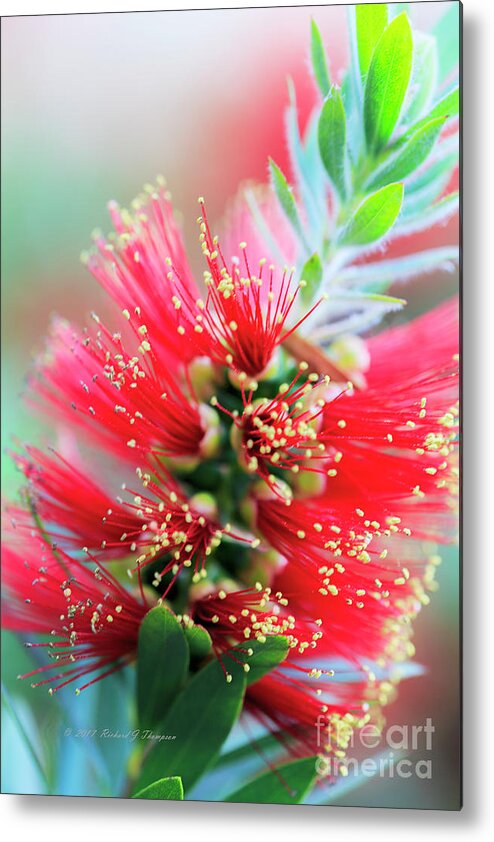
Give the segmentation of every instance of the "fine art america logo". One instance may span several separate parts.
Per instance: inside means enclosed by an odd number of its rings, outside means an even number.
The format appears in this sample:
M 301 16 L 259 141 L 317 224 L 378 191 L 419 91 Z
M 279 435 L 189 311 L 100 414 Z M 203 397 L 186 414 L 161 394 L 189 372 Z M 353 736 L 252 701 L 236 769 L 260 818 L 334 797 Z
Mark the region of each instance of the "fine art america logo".
M 316 764 L 318 775 L 323 778 L 339 775 L 346 775 L 370 777 L 405 778 L 415 777 L 425 780 L 432 780 L 432 758 L 423 755 L 432 752 L 435 727 L 430 718 L 426 718 L 425 723 L 421 725 L 405 725 L 393 724 L 382 731 L 370 722 L 359 728 L 349 728 L 347 724 L 341 722 L 328 726 L 323 717 L 319 716 L 315 724 L 317 735 L 317 745 L 322 750 L 329 744 L 346 744 L 345 757 L 337 758 L 320 754 Z M 373 756 L 368 756 L 369 752 L 373 752 Z M 419 753 L 418 759 L 414 754 Z

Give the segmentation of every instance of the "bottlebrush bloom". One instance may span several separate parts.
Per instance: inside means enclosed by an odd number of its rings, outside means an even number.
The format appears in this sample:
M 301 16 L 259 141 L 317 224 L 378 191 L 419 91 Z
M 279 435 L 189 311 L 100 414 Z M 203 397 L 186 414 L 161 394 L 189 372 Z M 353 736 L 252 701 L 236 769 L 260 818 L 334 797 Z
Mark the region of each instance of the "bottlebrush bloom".
M 120 540 L 123 534 L 133 533 L 142 526 L 124 506 L 121 498 L 115 498 L 99 485 L 93 468 L 91 475 L 80 459 L 71 462 L 53 449 L 47 455 L 34 446 L 26 446 L 25 453 L 13 454 L 14 461 L 28 481 L 27 495 L 30 503 L 42 521 L 51 541 L 79 549 L 86 547 L 92 549 L 112 549 L 112 556 L 124 554 L 127 549 Z
M 248 538 L 233 531 L 230 524 L 221 525 L 214 498 L 205 493 L 199 493 L 188 499 L 180 487 L 162 468 L 155 467 L 156 479 L 138 469 L 138 475 L 142 478 L 145 492 L 138 492 L 127 506 L 137 522 L 141 522 L 141 528 L 120 537 L 120 542 L 126 544 L 133 553 L 139 548 L 140 554 L 136 559 L 136 570 L 144 568 L 153 562 L 162 562 L 162 566 L 154 572 L 153 584 L 158 586 L 166 574 L 173 573 L 166 587 L 165 596 L 183 569 L 191 569 L 193 582 L 198 582 L 207 575 L 206 562 L 225 537 L 257 547 L 259 543 L 259 538 Z
M 318 398 L 317 405 L 303 405 L 320 386 L 307 382 L 305 396 L 298 388 L 291 394 L 252 408 L 249 414 L 262 420 L 249 429 L 250 440 L 241 442 L 256 458 L 256 469 L 261 475 L 257 453 L 261 451 L 263 462 L 300 473 L 314 471 L 325 474 L 325 483 L 312 500 L 295 500 L 288 510 L 280 501 L 257 495 L 257 525 L 279 552 L 286 555 L 290 542 L 293 548 L 288 556 L 301 558 L 303 542 L 309 542 L 309 555 L 314 555 L 314 547 L 329 548 L 341 555 L 343 541 L 352 556 L 365 551 L 372 535 L 383 537 L 401 530 L 405 535 L 418 526 L 426 534 L 431 512 L 448 512 L 456 486 L 455 444 L 457 421 L 457 334 L 455 328 L 457 305 L 455 299 L 413 322 L 390 331 L 391 347 L 399 347 L 400 355 L 385 363 L 386 332 L 372 340 L 367 388 L 359 390 L 339 387 Z M 305 440 L 299 441 L 297 424 L 300 418 L 302 434 L 310 421 Z M 291 455 L 285 451 L 290 441 L 286 433 L 291 433 L 295 446 Z M 280 410 L 288 421 L 280 425 Z M 401 355 L 408 361 L 401 367 Z M 421 343 L 418 351 L 415 335 Z
M 124 311 L 132 318 L 137 307 L 149 318 L 154 340 L 162 357 L 172 358 L 176 364 L 195 356 L 196 350 L 188 343 L 180 342 L 179 326 L 176 294 L 186 296 L 188 300 L 195 302 L 200 294 L 187 260 L 181 232 L 175 218 L 165 180 L 159 177 L 156 185 L 148 185 L 145 192 L 133 201 L 131 211 L 121 209 L 115 201 L 108 205 L 115 233 L 107 239 L 98 232 L 94 234 L 95 250 L 83 254 L 83 261 L 101 285 Z M 170 265 L 174 266 L 174 272 L 170 273 Z
M 290 753 L 300 756 L 318 754 L 324 757 L 325 768 L 330 779 L 347 773 L 344 758 L 353 733 L 369 722 L 382 728 L 382 709 L 394 697 L 396 685 L 403 676 L 399 663 L 413 657 L 412 621 L 428 600 L 427 589 L 432 588 L 437 557 L 431 557 L 426 564 L 418 555 L 409 563 L 412 574 L 404 567 L 400 577 L 390 582 L 391 568 L 382 570 L 388 581 L 377 578 L 378 568 L 370 564 L 368 585 L 357 592 L 356 598 L 334 599 L 333 594 L 316 586 L 312 576 L 290 562 L 277 572 L 272 582 L 272 590 L 284 594 L 284 601 L 292 617 L 317 617 L 320 633 L 310 647 L 290 647 L 286 660 L 247 689 L 246 709 L 278 738 Z
M 314 647 L 321 635 L 319 625 L 307 615 L 301 620 L 294 617 L 287 608 L 288 601 L 279 590 L 275 593 L 270 587 L 264 587 L 259 583 L 254 587 L 237 590 L 227 589 L 230 583 L 225 583 L 225 588 L 213 589 L 193 601 L 191 614 L 194 621 L 204 626 L 209 632 L 218 655 L 225 656 L 222 661 L 226 664 L 229 656 L 235 658 L 235 653 L 232 649 L 234 643 L 246 644 L 248 651 L 248 641 L 256 640 L 263 644 L 269 636 L 282 635 L 286 637 L 290 648 L 297 648 L 301 653 L 309 647 Z
M 111 448 L 117 456 L 135 462 L 137 452 L 181 456 L 199 456 L 214 443 L 215 412 L 207 406 L 200 407 L 189 393 L 184 379 L 180 380 L 170 368 L 169 361 L 154 353 L 148 339 L 144 338 L 134 355 L 125 350 L 120 333 L 111 334 L 96 318 L 99 330 L 78 335 L 64 320 L 54 320 L 46 352 L 39 362 L 32 384 L 35 395 L 51 406 L 58 418 L 69 424 L 76 422 L 102 446 Z
M 291 488 L 278 480 L 272 473 L 273 468 L 282 468 L 298 474 L 301 464 L 304 470 L 324 472 L 323 468 L 313 467 L 312 459 L 323 460 L 329 458 L 324 445 L 317 437 L 317 421 L 325 405 L 324 400 L 314 406 L 304 406 L 304 399 L 313 392 L 314 380 L 319 381 L 319 375 L 313 374 L 301 384 L 297 382 L 302 374 L 298 372 L 290 383 L 280 384 L 276 397 L 255 399 L 252 389 L 246 393 L 242 386 L 243 411 L 241 415 L 236 411 L 230 412 L 221 406 L 214 395 L 210 402 L 232 418 L 232 442 L 237 448 L 240 460 L 250 473 L 255 473 L 264 480 L 273 493 L 284 499 L 291 500 Z M 309 365 L 303 361 L 298 368 L 305 371 Z M 329 385 L 331 379 L 326 375 L 323 379 L 324 385 Z
M 150 606 L 147 594 L 153 586 L 181 618 L 206 628 L 227 680 L 229 659 L 249 666 L 249 641 L 265 642 L 272 636 L 287 638 L 287 657 L 265 676 L 248 684 L 244 707 L 297 756 L 325 754 L 334 758 L 337 775 L 353 728 L 381 717 L 380 709 L 392 693 L 396 661 L 412 657 L 411 621 L 426 601 L 434 564 L 426 559 L 418 541 L 448 538 L 456 473 L 456 302 L 446 303 L 434 312 L 369 340 L 366 376 L 349 383 L 330 355 L 300 335 L 299 328 L 318 303 L 303 309 L 301 282 L 262 263 L 254 271 L 245 248 L 229 267 L 203 213 L 200 219 L 202 248 L 208 264 L 202 300 L 189 273 L 165 193 L 151 193 L 134 217 L 112 208 L 118 235 L 113 245 L 100 240 L 88 264 L 125 312 L 122 332 L 112 333 L 95 318 L 96 327 L 79 334 L 63 320 L 55 320 L 48 348 L 33 380 L 36 404 L 47 403 L 62 424 L 89 435 L 101 452 L 109 451 L 125 483 L 115 500 L 94 469 L 29 447 L 15 459 L 26 476 L 35 529 L 27 514 L 19 517 L 22 552 L 9 540 L 6 588 L 12 599 L 5 615 L 7 628 L 55 635 L 57 641 L 46 644 L 56 663 L 37 667 L 32 675 L 58 688 L 96 672 L 80 689 L 134 659 L 140 622 Z M 123 561 L 137 576 L 141 597 L 123 587 L 104 567 L 104 560 Z M 250 587 L 249 555 L 256 551 L 277 557 L 266 569 L 266 584 Z M 71 552 L 85 548 L 88 562 L 72 559 Z M 139 488 L 127 480 L 130 467 L 138 475 Z
M 277 271 L 263 259 L 250 266 L 244 251 L 245 243 L 240 244 L 243 267 L 237 259 L 227 263 L 223 257 L 216 237 L 212 236 L 202 202 L 203 214 L 200 219 L 202 249 L 209 268 L 205 275 L 207 291 L 206 300 L 202 299 L 187 262 L 181 236 L 174 219 L 169 195 L 162 180 L 133 202 L 133 213 L 121 210 L 115 202 L 109 206 L 116 233 L 109 241 L 96 233 L 95 250 L 84 255 L 84 261 L 91 272 L 122 308 L 136 334 L 144 329 L 135 318 L 136 311 L 145 321 L 145 328 L 161 357 L 180 365 L 204 355 L 249 377 L 259 376 L 266 369 L 277 346 L 292 333 L 317 305 L 299 319 L 288 322 L 302 285 L 294 283 L 293 273 L 287 270 Z
M 324 617 L 324 632 L 318 644 L 317 655 L 324 661 L 331 658 L 338 661 L 342 659 L 361 668 L 369 662 L 385 665 L 391 661 L 400 661 L 413 656 L 414 650 L 411 641 L 411 621 L 429 601 L 427 590 L 433 590 L 435 570 L 439 560 L 438 556 L 432 555 L 428 558 L 407 547 L 400 546 L 402 539 L 398 535 L 395 540 L 393 557 L 389 555 L 386 560 L 352 568 L 352 564 L 336 562 L 334 566 L 340 577 L 336 579 L 343 598 L 335 599 L 338 593 L 327 586 L 319 587 L 309 571 L 304 571 L 292 564 L 287 564 L 275 574 L 271 587 L 284 593 L 292 613 L 296 615 Z M 353 576 L 358 576 L 360 588 L 351 587 Z M 408 549 L 408 556 L 403 555 Z
M 207 298 L 192 302 L 189 295 L 176 296 L 176 308 L 185 319 L 178 329 L 182 336 L 197 348 L 197 354 L 209 356 L 216 363 L 227 366 L 243 378 L 254 378 L 264 374 L 277 347 L 290 336 L 318 305 L 318 301 L 294 323 L 291 317 L 295 302 L 303 285 L 294 281 L 293 270 L 277 270 L 263 259 L 257 264 L 250 264 L 246 251 L 246 242 L 239 243 L 242 259 L 233 259 L 229 265 L 224 257 L 217 237 L 212 235 L 202 200 L 203 214 L 200 219 L 202 250 L 209 268 L 204 274 Z M 196 322 L 191 327 L 191 315 Z M 176 273 L 172 266 L 172 274 Z
M 3 585 L 2 622 L 4 627 L 28 637 L 33 634 L 51 637 L 48 642 L 28 643 L 32 647 L 44 649 L 53 662 L 42 665 L 20 677 L 33 679 L 33 686 L 52 685 L 51 693 L 75 681 L 80 682 L 77 692 L 118 670 L 135 658 L 139 626 L 149 607 L 143 593 L 138 598 L 125 588 L 101 565 L 85 566 L 59 548 L 55 550 L 48 546 L 33 523 L 30 535 L 23 532 L 11 537 L 3 549 Z M 98 674 L 89 681 L 84 680 L 94 673 Z

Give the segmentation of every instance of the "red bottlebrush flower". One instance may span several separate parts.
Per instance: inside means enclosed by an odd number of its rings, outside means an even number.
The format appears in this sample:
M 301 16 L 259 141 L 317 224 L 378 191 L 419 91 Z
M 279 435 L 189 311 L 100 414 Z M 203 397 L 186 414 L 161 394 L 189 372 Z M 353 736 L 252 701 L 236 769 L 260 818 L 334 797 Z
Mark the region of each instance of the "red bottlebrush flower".
M 219 364 L 228 366 L 242 378 L 253 378 L 265 372 L 277 347 L 290 336 L 318 305 L 319 301 L 294 324 L 289 322 L 295 302 L 303 284 L 294 284 L 293 273 L 286 269 L 278 275 L 272 265 L 266 266 L 266 261 L 261 260 L 255 275 L 247 257 L 245 243 L 240 244 L 243 266 L 237 259 L 229 266 L 223 256 L 217 238 L 212 236 L 204 209 L 200 218 L 202 247 L 209 269 L 205 274 L 207 293 L 206 300 L 193 301 L 187 291 L 181 296 L 177 294 L 175 301 L 178 313 L 183 315 L 183 322 L 178 329 L 179 333 L 196 346 L 198 355 L 206 355 Z M 191 326 L 191 314 L 195 323 Z
M 358 567 L 345 562 L 346 570 L 337 561 L 335 568 L 339 566 L 338 586 L 344 598 L 334 599 L 338 594 L 326 586 L 318 587 L 309 571 L 304 571 L 292 564 L 286 564 L 273 579 L 272 588 L 283 591 L 293 613 L 324 617 L 324 634 L 318 646 L 318 655 L 324 660 L 331 659 L 344 660 L 361 668 L 370 662 L 374 663 L 405 660 L 415 654 L 410 639 L 411 627 L 410 622 L 429 601 L 427 590 L 432 588 L 438 557 L 433 555 L 426 561 L 421 557 L 411 557 L 405 562 L 401 556 L 400 537 L 395 538 L 395 554 L 386 561 Z M 359 588 L 351 581 L 357 577 Z
M 96 250 L 83 256 L 84 261 L 93 275 L 124 311 L 134 314 L 136 308 L 146 314 L 156 344 L 160 353 L 179 362 L 189 361 L 196 353 L 194 346 L 189 343 L 181 342 L 177 329 L 179 324 L 176 306 L 176 294 L 195 302 L 199 295 L 185 252 L 181 233 L 175 219 L 164 179 L 159 178 L 156 186 L 148 185 L 145 193 L 136 198 L 132 204 L 132 212 L 120 208 L 116 202 L 110 202 L 109 209 L 116 233 L 108 239 L 97 233 L 95 237 Z M 174 266 L 174 272 L 170 272 L 170 265 Z
M 53 662 L 39 667 L 21 677 L 35 679 L 33 686 L 51 684 L 53 692 L 75 681 L 79 681 L 96 672 L 96 676 L 77 687 L 79 691 L 121 668 L 135 657 L 140 624 L 149 608 L 143 595 L 138 599 L 126 589 L 104 568 L 97 566 L 92 570 L 59 549 L 55 551 L 44 542 L 34 527 L 28 540 L 24 533 L 20 540 L 12 540 L 3 548 L 3 578 L 4 592 L 2 610 L 3 627 L 24 635 L 37 634 L 49 636 L 50 641 L 27 644 L 33 647 L 46 648 Z
M 147 193 L 134 200 L 132 213 L 122 211 L 114 201 L 109 206 L 116 234 L 109 240 L 96 233 L 96 250 L 84 255 L 84 261 L 94 276 L 118 303 L 137 333 L 140 327 L 134 318 L 135 308 L 145 319 L 159 353 L 179 363 L 187 363 L 197 356 L 204 355 L 249 377 L 255 377 L 267 367 L 278 344 L 293 332 L 309 313 L 288 328 L 287 323 L 301 285 L 294 285 L 292 274 L 286 270 L 278 278 L 272 266 L 266 267 L 260 260 L 258 277 L 252 274 L 244 252 L 245 270 L 242 274 L 237 260 L 228 268 L 220 254 L 217 239 L 212 237 L 206 217 L 200 219 L 202 246 L 210 270 L 206 274 L 207 298 L 203 303 L 187 261 L 180 233 L 174 220 L 169 194 L 162 179 L 156 187 L 148 186 Z
M 339 586 L 346 595 L 344 599 L 333 599 L 338 593 L 317 586 L 312 575 L 290 561 L 275 574 L 271 590 L 283 593 L 292 616 L 322 617 L 320 637 L 312 657 L 309 650 L 290 649 L 286 661 L 268 675 L 247 688 L 246 708 L 282 741 L 288 737 L 288 750 L 298 754 L 323 754 L 335 757 L 328 769 L 345 774 L 345 766 L 339 767 L 353 728 L 360 727 L 372 718 L 379 724 L 381 717 L 380 708 L 392 698 L 395 684 L 400 678 L 399 662 L 412 658 L 415 651 L 411 640 L 412 628 L 411 622 L 429 599 L 426 591 L 433 588 L 435 567 L 439 560 L 435 555 L 426 561 L 417 551 L 407 567 L 394 561 L 380 567 L 374 563 L 363 566 L 367 581 L 360 576 L 360 587 L 356 592 L 346 588 L 345 571 L 340 564 L 341 580 Z M 347 581 L 351 582 L 352 569 L 348 566 Z M 394 541 L 401 542 L 401 536 L 396 536 Z
M 292 675 L 279 670 L 274 670 L 247 688 L 245 709 L 269 731 L 273 733 L 289 754 L 296 756 L 325 756 L 329 778 L 335 778 L 339 773 L 344 774 L 344 758 L 354 729 L 361 727 L 370 721 L 369 706 L 369 682 L 366 674 L 362 673 L 359 681 L 335 678 L 331 670 L 320 671 L 316 668 L 310 668 L 303 659 L 304 667 L 294 662 L 295 669 Z
M 80 463 L 70 462 L 54 450 L 47 454 L 32 446 L 27 446 L 25 454 L 14 454 L 14 460 L 29 482 L 28 489 L 29 501 L 39 517 L 51 539 L 58 544 L 81 548 L 102 549 L 111 548 L 112 556 L 122 555 L 127 551 L 120 541 L 122 534 L 133 532 L 141 526 L 124 506 L 121 498 L 114 499 L 97 482 Z
M 391 369 L 388 377 L 383 366 L 380 375 L 370 366 L 370 386 L 357 392 L 351 385 L 332 384 L 329 375 L 311 374 L 301 383 L 302 373 L 309 368 L 306 362 L 299 363 L 299 370 L 290 383 L 281 384 L 274 398 L 254 399 L 255 391 L 242 388 L 243 413 L 227 411 L 214 395 L 210 402 L 232 418 L 232 440 L 247 471 L 258 474 L 275 495 L 290 503 L 294 491 L 303 492 L 304 474 L 321 474 L 321 480 L 312 484 L 314 491 L 323 492 L 325 485 L 333 501 L 337 499 L 344 513 L 352 505 L 354 522 L 356 510 L 370 510 L 367 501 L 371 496 L 372 520 L 383 520 L 397 514 L 393 501 L 413 494 L 417 497 L 434 494 L 440 508 L 440 489 L 448 489 L 455 483 L 454 450 L 457 411 L 454 404 L 457 393 L 454 330 L 448 348 L 443 341 L 439 347 L 431 348 L 431 332 L 441 315 L 432 314 L 430 323 L 418 320 L 418 335 L 426 341 L 428 335 L 431 354 L 430 368 L 421 372 L 419 357 L 404 379 L 398 379 L 398 372 Z M 285 469 L 289 474 L 300 475 L 301 481 L 292 478 L 294 489 L 272 472 L 276 469 Z M 413 342 L 413 324 L 403 329 L 408 343 Z M 399 342 L 400 329 L 394 329 L 392 343 Z M 382 498 L 381 506 L 374 504 L 375 496 Z M 453 309 L 450 305 L 445 314 L 451 317 Z
M 321 634 L 316 623 L 306 618 L 301 623 L 287 610 L 288 602 L 281 591 L 273 592 L 270 587 L 263 587 L 259 583 L 254 587 L 238 590 L 213 589 L 193 602 L 191 613 L 193 620 L 206 628 L 211 635 L 216 652 L 220 657 L 226 653 L 230 657 L 235 657 L 232 648 L 236 643 L 246 644 L 248 651 L 248 642 L 256 640 L 263 644 L 269 636 L 281 635 L 286 637 L 290 647 L 296 647 L 302 652 L 309 647 L 314 647 Z
M 441 507 L 441 500 L 456 484 L 454 451 L 458 422 L 458 301 L 453 299 L 414 321 L 380 334 L 369 342 L 371 363 L 367 373 L 367 389 L 345 391 L 325 406 L 319 438 L 334 449 L 336 463 L 329 476 L 328 490 L 342 494 L 345 488 L 361 494 L 363 501 L 381 496 L 403 500 L 411 495 Z M 338 476 L 338 489 L 334 484 Z
M 169 365 L 169 361 L 154 353 L 148 339 L 143 339 L 136 355 L 131 355 L 125 350 L 119 333 L 112 334 L 101 326 L 95 335 L 87 332 L 80 338 L 65 321 L 55 320 L 47 352 L 38 366 L 38 375 L 34 384 L 35 392 L 52 406 L 60 418 L 71 423 L 77 422 L 104 447 L 110 447 L 117 456 L 135 461 L 136 452 L 153 453 L 169 456 L 199 456 L 212 442 L 205 429 L 215 425 L 215 412 L 209 407 L 201 408 L 190 395 L 184 380 L 180 381 Z
M 233 531 L 230 524 L 220 525 L 214 499 L 209 494 L 199 493 L 188 499 L 179 486 L 165 470 L 155 466 L 155 479 L 137 468 L 137 473 L 142 479 L 146 493 L 129 491 L 134 497 L 133 503 L 126 504 L 136 522 L 141 522 L 140 528 L 121 536 L 119 541 L 130 548 L 132 552 L 139 550 L 135 570 L 139 570 L 154 561 L 163 560 L 163 568 L 155 574 L 153 584 L 158 586 L 165 575 L 171 572 L 173 576 L 167 584 L 165 596 L 182 570 L 191 568 L 193 582 L 198 582 L 206 576 L 206 564 L 209 557 L 225 537 L 257 547 L 260 539 L 245 537 Z M 149 491 L 154 497 L 146 496 Z
M 247 393 L 242 386 L 243 413 L 230 412 L 220 405 L 215 395 L 211 400 L 212 405 L 217 407 L 233 419 L 232 440 L 238 451 L 240 460 L 248 471 L 261 477 L 274 494 L 288 501 L 293 497 L 291 488 L 272 474 L 273 468 L 282 468 L 297 474 L 301 469 L 324 474 L 325 469 L 317 466 L 321 461 L 330 459 L 324 443 L 317 438 L 318 420 L 326 403 L 322 400 L 305 405 L 304 400 L 308 395 L 312 397 L 313 388 L 321 384 L 319 375 L 313 373 L 301 384 L 297 384 L 302 372 L 307 370 L 308 364 L 303 361 L 291 383 L 282 383 L 275 398 L 253 399 L 254 392 L 251 388 Z M 327 375 L 321 382 L 327 386 L 331 381 Z
M 372 341 L 376 356 L 376 368 L 370 363 L 367 389 L 359 390 L 331 386 L 325 393 L 324 384 L 308 382 L 305 387 L 281 387 L 287 393 L 270 402 L 254 405 L 247 399 L 247 419 L 254 418 L 242 440 L 242 447 L 254 456 L 250 463 L 276 494 L 280 481 L 270 475 L 269 465 L 287 468 L 299 475 L 310 471 L 324 474 L 327 480 L 318 490 L 321 499 L 294 502 L 292 512 L 274 501 L 258 500 L 258 525 L 280 552 L 279 541 L 286 542 L 299 532 L 314 537 L 313 524 L 320 523 L 320 533 L 325 531 L 324 523 L 337 534 L 329 546 L 333 551 L 351 536 L 347 549 L 357 550 L 355 532 L 377 536 L 396 531 L 397 523 L 405 534 L 428 519 L 431 512 L 447 512 L 456 486 L 455 442 L 457 430 L 457 379 L 456 334 L 451 325 L 457 311 L 454 303 L 441 306 L 439 311 L 392 331 L 392 344 L 401 344 L 404 353 L 415 360 L 407 362 L 405 377 L 400 377 L 399 366 L 391 363 L 388 371 L 378 352 L 386 347 L 386 336 Z M 427 362 L 426 368 L 414 348 L 415 324 Z M 445 332 L 451 337 L 448 342 L 434 337 Z M 246 424 L 243 417 L 235 420 L 239 427 Z M 316 403 L 312 396 L 317 388 L 319 396 Z M 288 434 L 292 430 L 293 450 Z M 285 494 L 289 504 L 292 494 Z

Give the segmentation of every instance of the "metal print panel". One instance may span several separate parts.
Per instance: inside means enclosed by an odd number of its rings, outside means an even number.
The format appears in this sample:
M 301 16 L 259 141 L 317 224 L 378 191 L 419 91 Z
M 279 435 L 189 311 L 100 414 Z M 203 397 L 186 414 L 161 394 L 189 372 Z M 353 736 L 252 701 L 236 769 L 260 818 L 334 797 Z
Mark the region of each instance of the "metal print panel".
M 2 592 L 3 686 L 2 792 L 181 800 L 460 809 L 458 484 L 460 3 L 417 3 L 3 18 L 4 418 Z

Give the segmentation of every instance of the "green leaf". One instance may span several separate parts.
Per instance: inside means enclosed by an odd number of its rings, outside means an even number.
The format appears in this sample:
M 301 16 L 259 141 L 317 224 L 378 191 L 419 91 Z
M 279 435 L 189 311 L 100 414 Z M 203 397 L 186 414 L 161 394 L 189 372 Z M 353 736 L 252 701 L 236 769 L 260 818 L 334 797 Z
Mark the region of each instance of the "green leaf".
M 446 120 L 443 116 L 432 120 L 416 131 L 405 144 L 380 167 L 366 185 L 366 189 L 375 190 L 391 182 L 402 181 L 419 167 L 425 161 L 432 149 Z
M 184 800 L 184 791 L 182 781 L 180 777 L 176 776 L 174 777 L 169 777 L 158 780 L 141 790 L 131 797 L 138 799 L 167 800 Z
M 459 87 L 457 86 L 451 91 L 441 100 L 434 106 L 427 119 L 431 119 L 437 117 L 444 116 L 449 118 L 457 115 L 459 111 Z
M 333 85 L 322 108 L 318 126 L 318 139 L 320 154 L 325 168 L 341 199 L 345 200 L 346 194 L 346 116 L 340 92 L 337 87 Z
M 207 656 L 211 650 L 212 646 L 212 640 L 207 630 L 203 626 L 196 624 L 184 626 L 184 633 L 189 648 L 191 659 L 201 659 Z
M 189 652 L 183 630 L 173 613 L 163 605 L 158 605 L 148 612 L 141 624 L 138 642 L 137 677 L 137 703 L 140 728 L 152 728 L 163 719 L 170 704 L 184 683 L 187 675 L 189 664 Z
M 448 3 L 449 8 L 437 22 L 434 28 L 433 33 L 437 40 L 439 63 L 439 77 L 440 81 L 446 78 L 454 68 L 458 65 L 459 57 L 460 23 L 461 7 L 461 3 Z
M 301 271 L 301 282 L 304 281 L 306 286 L 301 289 L 301 297 L 304 302 L 310 302 L 314 297 L 322 281 L 323 275 L 323 266 L 318 254 L 314 253 L 307 261 Z
M 397 219 L 402 205 L 404 192 L 403 183 L 393 183 L 377 191 L 364 200 L 359 206 L 351 219 L 342 231 L 338 240 L 339 245 L 350 246 L 366 245 L 374 242 L 384 237 Z
M 428 186 L 436 179 L 443 176 L 450 178 L 452 173 L 457 165 L 459 158 L 459 139 L 457 134 L 448 137 L 442 140 L 440 146 L 437 147 L 427 168 L 421 170 L 417 173 L 408 181 L 405 200 L 404 204 L 406 205 L 412 193 L 419 191 Z
M 355 6 L 356 28 L 357 42 L 359 63 L 361 76 L 363 77 L 367 74 L 375 48 L 388 22 L 387 4 L 373 4 L 359 4 Z
M 225 802 L 237 802 L 283 804 L 296 804 L 301 802 L 309 790 L 316 776 L 315 757 L 296 760 L 279 767 L 274 771 L 270 771 L 258 777 L 225 798 Z
M 227 666 L 232 680 L 228 683 L 219 661 L 215 659 L 197 673 L 175 700 L 160 727 L 160 733 L 171 738 L 156 742 L 142 767 L 134 791 L 139 791 L 161 777 L 180 775 L 187 792 L 196 781 L 216 758 L 241 710 L 246 686 L 246 675 L 241 665 L 232 661 Z
M 281 170 L 271 158 L 269 164 L 274 190 L 280 204 L 285 214 L 292 226 L 299 236 L 306 250 L 309 250 L 306 241 L 296 204 L 295 199 L 284 175 Z
M 325 98 L 330 88 L 330 79 L 325 50 L 320 32 L 313 18 L 311 21 L 311 58 L 315 79 L 323 97 Z
M 390 138 L 399 118 L 407 90 L 411 74 L 413 46 L 411 28 L 406 14 L 402 13 L 391 22 L 384 31 L 375 49 L 366 80 L 364 99 L 364 122 L 367 146 L 370 152 L 377 152 L 385 146 Z
M 259 640 L 246 641 L 246 644 L 240 644 L 234 648 L 236 656 L 248 665 L 249 669 L 247 673 L 247 685 L 250 685 L 257 681 L 269 672 L 286 658 L 288 651 L 288 642 L 285 636 L 268 636 L 262 644 Z
M 433 119 L 443 117 L 446 119 L 456 116 L 459 111 L 459 89 L 457 86 L 446 95 L 433 107 L 428 116 L 418 121 L 407 129 L 405 133 L 397 140 L 397 145 L 402 143 L 410 137 L 413 133 Z
M 432 36 L 417 32 L 414 36 L 414 46 L 411 79 L 404 117 L 404 122 L 413 122 L 419 119 L 429 107 L 437 82 L 437 49 L 436 40 Z

